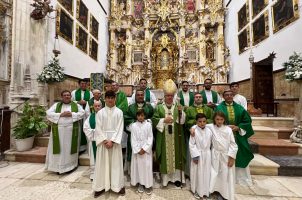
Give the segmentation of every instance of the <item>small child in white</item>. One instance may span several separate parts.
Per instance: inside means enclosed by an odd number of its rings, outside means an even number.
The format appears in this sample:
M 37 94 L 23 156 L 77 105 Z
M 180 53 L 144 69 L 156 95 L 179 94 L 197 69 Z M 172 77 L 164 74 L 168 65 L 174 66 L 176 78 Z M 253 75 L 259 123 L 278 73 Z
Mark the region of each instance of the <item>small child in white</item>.
M 223 112 L 218 111 L 214 115 L 214 125 L 206 125 L 211 129 L 213 133 L 212 140 L 212 164 L 211 171 L 210 192 L 219 192 L 218 199 L 222 199 L 235 200 L 235 167 L 234 165 L 238 147 L 235 141 L 233 133 L 231 128 L 225 125 L 226 118 Z
M 210 129 L 206 127 L 207 121 L 206 116 L 199 112 L 196 116 L 196 121 L 197 125 L 193 126 L 194 131 L 194 135 L 195 136 L 191 135 L 189 141 L 189 148 L 191 156 L 190 178 L 191 182 L 191 191 L 193 192 L 195 199 L 199 199 L 204 196 L 209 196 L 211 161 L 211 149 L 210 151 L 212 137 L 212 133 Z
M 138 192 L 144 192 L 144 187 L 146 188 L 146 192 L 149 196 L 152 192 L 153 181 L 152 164 L 153 164 L 152 159 L 152 152 L 153 136 L 152 127 L 151 123 L 145 120 L 145 115 L 143 109 L 136 112 L 137 121 L 129 126 L 129 130 L 131 131 L 131 144 L 132 148 L 131 169 L 131 185 L 135 186 L 138 182 Z

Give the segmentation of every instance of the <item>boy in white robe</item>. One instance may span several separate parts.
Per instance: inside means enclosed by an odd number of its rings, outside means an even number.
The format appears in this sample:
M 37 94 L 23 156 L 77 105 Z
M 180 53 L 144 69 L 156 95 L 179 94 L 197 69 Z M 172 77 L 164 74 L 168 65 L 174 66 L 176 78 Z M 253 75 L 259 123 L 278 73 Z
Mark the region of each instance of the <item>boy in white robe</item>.
M 77 168 L 78 164 L 78 157 L 80 137 L 79 138 L 80 132 L 80 121 L 84 116 L 84 111 L 81 106 L 71 101 L 71 94 L 69 90 L 64 90 L 61 94 L 62 102 L 56 103 L 47 110 L 47 118 L 52 124 L 52 128 L 49 140 L 48 148 L 46 158 L 45 166 L 45 170 L 56 172 L 60 174 L 71 171 Z
M 152 127 L 151 123 L 145 120 L 145 115 L 143 110 L 139 110 L 136 114 L 137 120 L 136 122 L 131 124 L 129 128 L 131 132 L 131 145 L 132 149 L 131 166 L 131 185 L 135 186 L 135 185 L 139 184 L 138 187 L 138 192 L 140 193 L 144 192 L 144 187 L 146 188 L 146 192 L 149 196 L 152 191 L 153 182 L 152 163 L 153 165 L 152 158 L 152 152 L 153 136 Z
M 202 113 L 198 113 L 196 116 L 196 121 L 197 125 L 193 126 L 194 131 L 195 133 L 193 137 L 191 134 L 189 141 L 189 147 L 191 158 L 190 176 L 191 184 L 191 191 L 193 192 L 195 199 L 199 199 L 204 196 L 209 196 L 210 192 L 209 193 L 210 182 L 211 160 L 211 151 L 210 149 L 211 145 L 212 133 L 210 129 L 206 127 L 207 121 L 206 116 Z
M 83 130 L 88 140 L 88 153 L 90 160 L 90 179 L 93 180 L 94 178 L 95 159 L 96 157 L 96 148 L 97 150 L 95 139 L 95 130 L 96 122 L 95 118 L 96 114 L 102 107 L 101 101 L 94 101 L 93 108 L 94 112 L 86 119 L 84 123 Z
M 94 191 L 94 197 L 96 198 L 106 191 L 111 190 L 121 195 L 125 195 L 123 165 L 122 149 L 121 144 L 122 137 L 124 125 L 123 113 L 120 109 L 115 106 L 116 94 L 112 91 L 107 91 L 105 94 L 105 100 L 106 106 L 97 113 L 96 118 L 96 127 L 95 132 L 97 149 L 95 169 L 95 177 L 93 181 L 92 187 Z
M 219 111 L 214 114 L 214 124 L 206 125 L 211 129 L 213 133 L 212 140 L 212 160 L 210 188 L 210 192 L 219 192 L 218 200 L 223 198 L 230 200 L 235 200 L 235 168 L 234 164 L 238 148 L 234 138 L 232 129 L 224 124 L 226 120 L 224 113 Z

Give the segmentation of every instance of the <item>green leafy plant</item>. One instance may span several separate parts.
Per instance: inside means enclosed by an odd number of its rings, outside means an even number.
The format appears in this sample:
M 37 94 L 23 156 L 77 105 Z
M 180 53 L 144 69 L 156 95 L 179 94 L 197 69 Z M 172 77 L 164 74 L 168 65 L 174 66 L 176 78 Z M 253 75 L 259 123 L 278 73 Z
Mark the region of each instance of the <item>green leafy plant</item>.
M 54 57 L 49 61 L 48 65 L 45 65 L 40 75 L 39 73 L 37 79 L 38 82 L 47 83 L 61 82 L 65 80 L 65 76 L 63 67 L 61 67 L 59 63 L 59 59 L 58 59 Z
M 286 80 L 291 81 L 295 80 L 302 79 L 302 58 L 301 54 L 294 52 L 294 54 L 290 56 L 288 61 L 284 63 L 283 64 L 284 68 L 286 69 L 285 74 L 285 76 Z
M 48 126 L 46 119 L 46 112 L 44 107 L 40 106 L 36 106 L 36 107 L 29 105 L 29 103 L 25 103 L 22 113 L 16 124 L 13 128 L 13 135 L 15 139 L 23 139 L 31 137 L 37 135 L 42 130 L 47 128 Z

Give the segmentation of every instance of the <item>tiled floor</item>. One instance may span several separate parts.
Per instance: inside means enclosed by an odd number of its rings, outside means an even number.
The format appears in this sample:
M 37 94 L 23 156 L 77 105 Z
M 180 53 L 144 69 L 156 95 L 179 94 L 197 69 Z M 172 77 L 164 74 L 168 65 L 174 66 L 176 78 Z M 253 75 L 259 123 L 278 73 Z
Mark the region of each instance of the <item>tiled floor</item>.
M 74 173 L 63 175 L 58 175 L 54 173 L 46 172 L 43 171 L 44 164 L 10 162 L 8 166 L 0 165 L 0 200 L 50 200 L 55 199 L 62 200 L 66 200 L 70 199 L 75 200 L 85 200 L 94 199 L 92 194 L 91 183 L 89 178 L 89 168 L 85 166 L 80 166 Z M 301 191 L 302 179 L 298 177 L 264 176 L 253 176 L 254 185 L 251 187 L 236 186 L 236 200 L 257 200 L 261 199 L 288 200 L 295 200 L 302 199 L 302 189 Z M 189 189 L 189 184 L 182 189 L 175 188 L 173 185 L 169 185 L 166 189 L 162 189 L 156 181 L 152 195 L 140 194 L 137 193 L 135 188 L 131 187 L 130 186 L 128 181 L 126 181 L 126 196 L 119 196 L 109 192 L 98 198 L 99 199 L 113 200 L 114 199 L 129 199 L 133 200 L 140 199 L 162 200 L 166 199 L 171 200 L 189 200 L 194 198 Z

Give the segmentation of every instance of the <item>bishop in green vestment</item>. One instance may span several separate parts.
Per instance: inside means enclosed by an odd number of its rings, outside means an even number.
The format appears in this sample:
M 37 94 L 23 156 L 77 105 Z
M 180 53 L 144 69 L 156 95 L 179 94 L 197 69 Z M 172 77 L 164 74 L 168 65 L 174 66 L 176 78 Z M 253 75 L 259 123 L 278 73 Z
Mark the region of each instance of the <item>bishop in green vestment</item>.
M 254 133 L 252 126 L 252 120 L 248 112 L 240 105 L 233 101 L 234 93 L 230 90 L 228 90 L 223 93 L 223 97 L 225 100 L 221 104 L 217 106 L 215 111 L 222 111 L 226 116 L 226 123 L 232 128 L 236 142 L 238 146 L 238 151 L 236 157 L 236 164 L 235 162 L 236 170 L 236 182 L 243 185 L 251 185 L 252 183 L 248 165 L 254 157 L 247 139 L 252 136 Z
M 184 136 L 183 125 L 185 121 L 185 114 L 182 109 L 182 106 L 173 101 L 175 93 L 177 89 L 175 83 L 170 79 L 164 83 L 164 103 L 156 106 L 154 114 L 152 118 L 153 126 L 157 129 L 156 140 L 156 158 L 159 163 L 160 170 L 162 178 L 162 182 L 163 186 L 167 186 L 168 182 L 174 182 L 176 186 L 180 187 L 182 179 L 183 184 L 185 181 L 184 176 L 184 172 L 186 156 L 185 140 Z
M 124 114 L 124 122 L 126 130 L 128 126 L 136 121 L 136 114 L 138 110 L 144 110 L 145 115 L 145 119 L 147 120 L 152 118 L 154 111 L 153 106 L 152 108 L 151 104 L 147 104 L 144 100 L 144 90 L 140 90 L 140 89 L 136 91 L 135 96 L 136 101 L 135 103 L 130 105 L 127 110 Z M 132 150 L 131 145 L 131 136 L 129 131 L 126 131 L 128 135 L 127 142 L 127 161 L 131 161 Z

